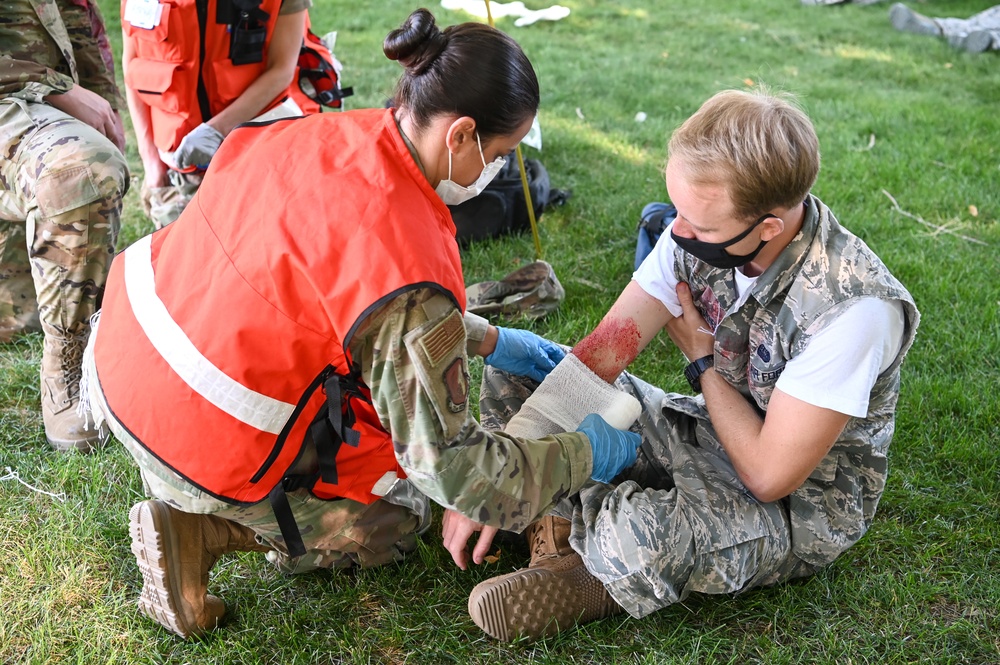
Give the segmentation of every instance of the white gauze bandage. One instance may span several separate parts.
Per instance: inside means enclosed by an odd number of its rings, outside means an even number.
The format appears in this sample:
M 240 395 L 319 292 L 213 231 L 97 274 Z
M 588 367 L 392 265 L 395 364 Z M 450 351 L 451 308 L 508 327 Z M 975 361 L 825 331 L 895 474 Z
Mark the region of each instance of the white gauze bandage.
M 584 418 L 591 413 L 596 413 L 617 429 L 627 429 L 639 418 L 642 406 L 636 398 L 615 388 L 600 378 L 572 353 L 568 354 L 549 374 L 505 427 L 504 432 L 519 438 L 539 438 L 551 434 L 576 430 Z

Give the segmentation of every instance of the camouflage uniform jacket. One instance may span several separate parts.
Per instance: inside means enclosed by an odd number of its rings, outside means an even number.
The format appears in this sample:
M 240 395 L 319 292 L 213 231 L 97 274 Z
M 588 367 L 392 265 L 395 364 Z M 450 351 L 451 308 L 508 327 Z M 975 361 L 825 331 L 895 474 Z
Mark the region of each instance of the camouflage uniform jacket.
M 675 263 L 678 279 L 689 283 L 700 312 L 716 332 L 715 369 L 763 413 L 786 362 L 802 353 L 813 335 L 831 322 L 859 298 L 868 297 L 902 301 L 906 322 L 902 348 L 890 367 L 878 376 L 871 392 L 866 418 L 851 418 L 833 447 L 805 482 L 786 499 L 792 528 L 793 554 L 812 566 L 823 566 L 860 539 L 867 530 L 885 485 L 887 473 L 886 453 L 894 432 L 894 415 L 900 384 L 900 365 L 913 340 L 920 316 L 910 295 L 864 242 L 839 225 L 831 211 L 817 197 L 809 196 L 802 229 L 780 256 L 757 280 L 745 302 L 740 306 L 731 271 L 715 269 L 679 249 Z
M 519 532 L 562 499 L 579 490 L 592 474 L 591 448 L 585 435 L 574 432 L 562 433 L 535 440 L 518 439 L 502 433 L 484 430 L 467 407 L 456 408 L 455 384 L 446 380 L 447 369 L 459 358 L 467 369 L 469 355 L 477 350 L 486 330 L 486 320 L 473 314 L 462 315 L 452 301 L 434 289 L 424 288 L 402 294 L 378 309 L 359 326 L 350 343 L 351 356 L 361 365 L 364 382 L 370 387 L 373 403 L 385 430 L 391 434 L 397 458 L 410 481 L 433 500 L 480 522 Z M 435 354 L 439 361 L 432 361 L 420 350 L 445 338 L 455 340 L 447 353 Z M 440 332 L 457 327 L 466 334 L 443 336 Z M 461 390 L 468 391 L 468 372 Z
M 46 95 L 64 93 L 78 84 L 102 96 L 117 110 L 124 107 L 115 81 L 114 62 L 104 23 L 95 0 L 4 0 L 0 15 L 0 99 L 16 98 L 32 102 L 42 102 Z

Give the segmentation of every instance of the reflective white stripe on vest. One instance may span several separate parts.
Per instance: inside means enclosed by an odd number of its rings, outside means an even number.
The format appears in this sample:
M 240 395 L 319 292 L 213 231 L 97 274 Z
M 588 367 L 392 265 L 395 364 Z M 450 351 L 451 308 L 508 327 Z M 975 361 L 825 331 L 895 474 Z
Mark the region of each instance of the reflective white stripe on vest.
M 127 296 L 137 321 L 156 350 L 189 387 L 215 406 L 234 418 L 257 429 L 278 435 L 294 409 L 294 405 L 280 401 L 259 393 L 241 384 L 227 375 L 201 354 L 177 323 L 171 317 L 165 306 L 156 294 L 154 276 L 151 260 L 151 236 L 146 235 L 124 251 L 124 276 Z

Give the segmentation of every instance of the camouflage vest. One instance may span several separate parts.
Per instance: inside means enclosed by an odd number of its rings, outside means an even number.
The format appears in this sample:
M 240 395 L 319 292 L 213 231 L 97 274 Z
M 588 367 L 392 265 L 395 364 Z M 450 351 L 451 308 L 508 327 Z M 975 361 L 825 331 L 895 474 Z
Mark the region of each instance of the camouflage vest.
M 793 554 L 812 566 L 820 568 L 860 539 L 868 528 L 885 485 L 887 470 L 886 453 L 894 432 L 894 413 L 899 391 L 901 361 L 913 341 L 919 315 L 912 297 L 864 242 L 839 225 L 831 211 L 818 198 L 809 195 L 802 230 L 757 281 L 743 303 L 739 305 L 732 270 L 715 269 L 678 248 L 674 265 L 678 279 L 689 283 L 698 309 L 716 332 L 715 369 L 764 414 L 775 385 L 787 362 L 804 352 L 812 337 L 860 298 L 869 297 L 902 301 L 906 317 L 903 346 L 891 366 L 878 377 L 871 392 L 867 417 L 850 419 L 836 443 L 806 481 L 786 499 L 792 527 Z

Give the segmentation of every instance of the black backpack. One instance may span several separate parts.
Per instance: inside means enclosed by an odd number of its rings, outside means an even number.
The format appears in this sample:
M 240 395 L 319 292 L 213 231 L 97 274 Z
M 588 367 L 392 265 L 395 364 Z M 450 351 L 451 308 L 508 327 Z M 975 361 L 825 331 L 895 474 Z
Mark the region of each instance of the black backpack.
M 472 242 L 531 229 L 516 152 L 511 152 L 504 167 L 480 195 L 458 205 L 449 206 L 457 231 L 456 237 L 462 247 Z M 551 188 L 549 176 L 546 169 L 538 159 L 524 159 L 536 221 L 546 208 L 564 204 L 571 192 Z

